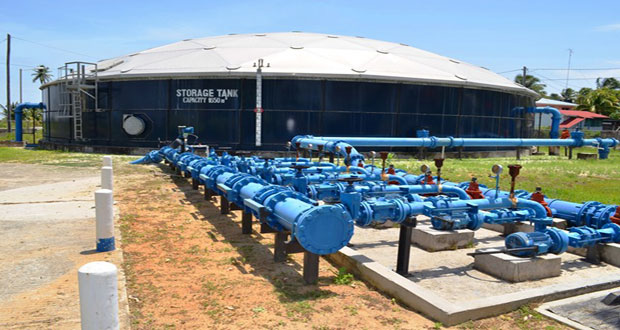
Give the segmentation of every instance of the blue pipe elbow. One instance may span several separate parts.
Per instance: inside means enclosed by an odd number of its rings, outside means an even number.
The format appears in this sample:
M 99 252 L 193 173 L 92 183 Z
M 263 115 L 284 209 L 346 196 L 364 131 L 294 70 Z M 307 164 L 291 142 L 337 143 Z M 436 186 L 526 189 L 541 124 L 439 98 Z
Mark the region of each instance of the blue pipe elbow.
M 19 104 L 13 111 L 15 115 L 15 142 L 23 142 L 23 126 L 22 121 L 23 109 L 46 109 L 45 104 L 41 103 L 36 103 L 27 102 Z

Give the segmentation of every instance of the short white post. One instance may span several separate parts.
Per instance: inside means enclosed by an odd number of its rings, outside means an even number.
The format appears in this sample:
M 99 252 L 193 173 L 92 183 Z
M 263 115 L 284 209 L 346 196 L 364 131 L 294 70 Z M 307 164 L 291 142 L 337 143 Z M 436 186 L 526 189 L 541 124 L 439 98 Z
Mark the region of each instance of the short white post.
M 111 156 L 103 156 L 103 166 L 106 167 L 113 167 L 112 158 Z
M 86 264 L 79 268 L 78 273 L 79 292 L 81 321 L 81 328 L 84 330 L 97 329 L 119 329 L 118 302 L 117 267 L 111 263 L 101 261 L 97 261 Z
M 112 191 L 108 189 L 100 189 L 95 192 L 96 222 L 96 250 L 100 252 L 111 251 L 115 249 L 114 228 L 114 223 L 113 200 Z
M 101 168 L 101 187 L 102 189 L 106 189 L 113 190 L 113 168 L 109 166 L 105 166 Z

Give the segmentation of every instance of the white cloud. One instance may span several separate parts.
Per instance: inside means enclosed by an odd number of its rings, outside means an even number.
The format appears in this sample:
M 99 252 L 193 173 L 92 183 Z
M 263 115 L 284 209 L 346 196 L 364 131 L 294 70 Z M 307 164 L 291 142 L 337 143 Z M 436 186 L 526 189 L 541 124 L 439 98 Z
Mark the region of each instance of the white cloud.
M 597 26 L 595 29 L 598 31 L 610 32 L 611 31 L 620 31 L 620 23 L 615 23 L 617 24 L 612 24 Z

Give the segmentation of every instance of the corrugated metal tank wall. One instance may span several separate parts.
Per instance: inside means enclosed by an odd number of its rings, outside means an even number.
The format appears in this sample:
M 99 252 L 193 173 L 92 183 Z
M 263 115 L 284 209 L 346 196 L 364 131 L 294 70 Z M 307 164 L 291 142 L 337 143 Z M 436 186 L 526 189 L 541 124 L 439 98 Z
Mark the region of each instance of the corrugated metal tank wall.
M 510 110 L 517 106 L 534 106 L 534 98 L 487 90 L 411 84 L 350 81 L 273 79 L 263 79 L 263 150 L 279 150 L 293 136 L 301 134 L 352 136 L 394 136 L 413 137 L 418 129 L 427 128 L 432 135 L 470 137 L 529 137 L 532 122 L 531 117 L 513 117 Z M 90 111 L 83 114 L 85 144 L 99 145 L 157 147 L 160 140 L 169 141 L 175 137 L 178 125 L 193 125 L 202 143 L 242 150 L 254 150 L 255 114 L 255 79 L 196 79 L 168 80 L 112 81 L 99 83 L 99 112 Z M 69 118 L 60 118 L 59 86 L 53 85 L 44 89 L 44 100 L 48 105 L 45 140 L 66 143 L 71 142 L 72 126 Z M 129 114 L 137 115 L 147 121 L 147 130 L 138 136 L 131 136 L 122 130 L 123 117 Z

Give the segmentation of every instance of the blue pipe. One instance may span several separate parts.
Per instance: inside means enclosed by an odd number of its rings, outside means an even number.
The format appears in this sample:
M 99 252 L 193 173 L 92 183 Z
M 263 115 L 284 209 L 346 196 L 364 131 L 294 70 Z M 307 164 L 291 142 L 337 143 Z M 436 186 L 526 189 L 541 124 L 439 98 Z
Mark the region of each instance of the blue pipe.
M 554 216 L 560 218 L 567 220 L 571 226 L 586 226 L 594 228 L 601 228 L 610 222 L 610 217 L 614 215 L 616 211 L 617 205 L 608 205 L 593 201 L 586 202 L 581 204 L 564 201 L 556 199 L 545 199 Z
M 236 204 L 244 210 L 250 212 L 276 230 L 287 230 L 308 251 L 320 255 L 331 254 L 346 246 L 353 234 L 353 222 L 348 213 L 343 211 L 340 207 L 333 205 L 318 205 L 307 197 L 286 187 L 269 184 L 257 177 L 249 174 L 235 172 L 230 168 L 216 166 L 208 170 L 203 169 L 206 182 L 212 182 L 204 187 L 224 196 L 230 201 Z
M 27 102 L 19 104 L 14 110 L 15 116 L 15 142 L 23 142 L 23 132 L 22 119 L 23 109 L 46 109 L 45 104 L 41 103 L 34 103 Z
M 551 130 L 549 134 L 551 139 L 557 139 L 559 136 L 559 126 L 562 119 L 562 114 L 558 109 L 548 106 L 544 107 L 526 107 L 525 110 L 526 113 L 535 113 L 533 114 L 539 113 L 550 114 L 552 118 Z M 522 107 L 513 108 L 513 112 L 522 112 L 524 108 Z
M 609 153 L 609 149 L 619 144 L 618 140 L 610 138 L 583 139 L 583 132 L 571 132 L 571 139 L 533 139 L 511 138 L 457 138 L 451 137 L 441 138 L 437 137 L 419 138 L 402 138 L 384 137 L 380 138 L 366 137 L 330 137 L 298 136 L 293 138 L 292 142 L 298 142 L 305 148 L 317 150 L 317 145 L 329 145 L 337 142 L 339 146 L 376 147 L 425 147 L 429 148 L 444 147 L 452 148 L 457 147 L 519 147 L 542 146 L 561 146 L 572 147 L 593 146 L 599 148 L 599 158 L 606 159 Z M 363 160 L 363 156 L 353 148 L 351 154 L 355 154 Z
M 149 164 L 158 163 L 162 161 L 163 157 L 159 150 L 153 150 L 145 155 L 145 156 L 139 159 L 130 162 L 130 164 Z

